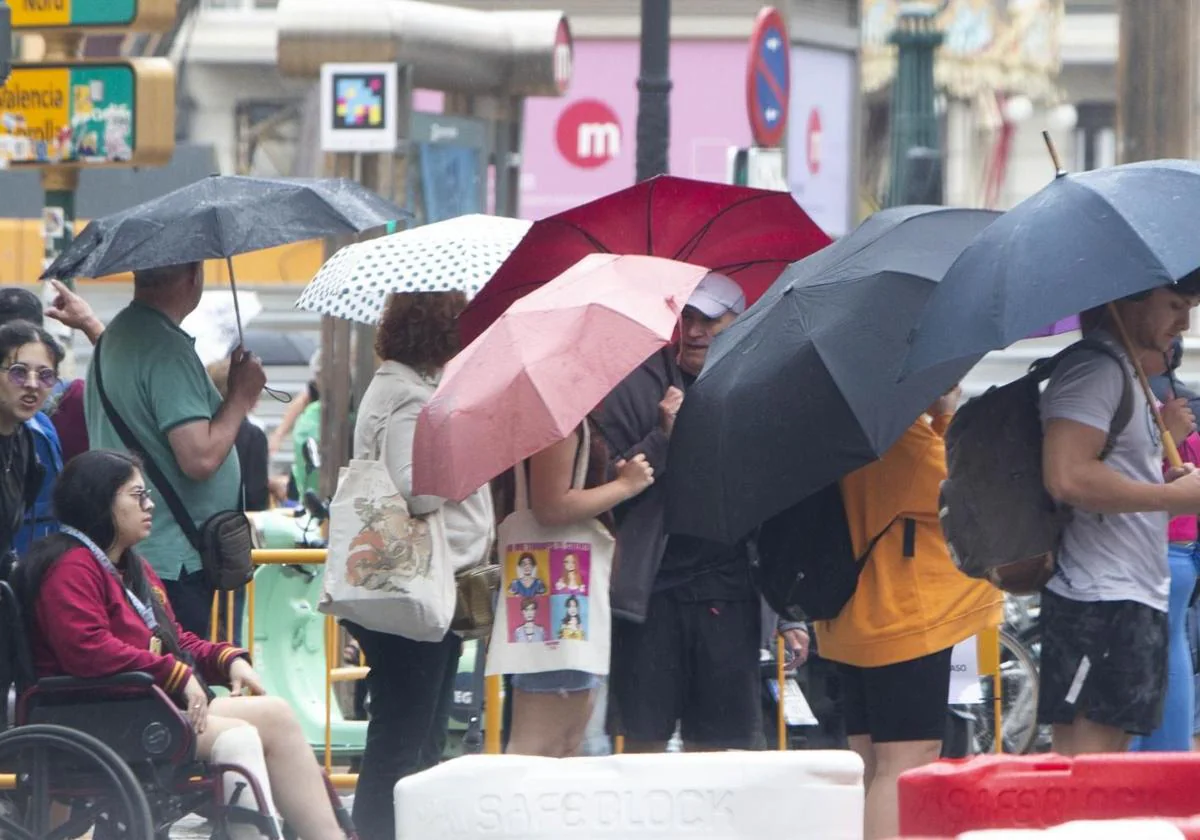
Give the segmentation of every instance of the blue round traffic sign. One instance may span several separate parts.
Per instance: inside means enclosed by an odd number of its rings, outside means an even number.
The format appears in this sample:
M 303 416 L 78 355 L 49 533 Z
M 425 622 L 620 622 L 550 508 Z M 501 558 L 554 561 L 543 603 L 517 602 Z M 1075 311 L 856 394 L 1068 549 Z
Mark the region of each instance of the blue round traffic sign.
M 790 82 L 790 45 L 785 24 L 778 10 L 773 7 L 764 7 L 757 16 L 751 36 L 747 80 L 747 108 L 753 138 L 756 145 L 767 147 L 779 146 L 782 142 L 787 123 Z

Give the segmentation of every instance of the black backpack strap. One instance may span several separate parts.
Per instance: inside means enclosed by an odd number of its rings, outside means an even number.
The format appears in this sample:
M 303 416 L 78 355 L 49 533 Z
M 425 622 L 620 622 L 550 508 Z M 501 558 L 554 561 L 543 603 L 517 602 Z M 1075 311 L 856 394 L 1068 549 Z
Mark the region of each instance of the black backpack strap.
M 191 545 L 199 552 L 202 550 L 199 530 L 188 512 L 186 507 L 154 460 L 113 406 L 104 388 L 101 365 L 103 335 L 96 343 L 93 355 L 93 375 L 98 394 L 107 417 L 127 449 L 141 458 L 146 471 Z
M 1133 385 L 1124 360 L 1109 344 L 1094 338 L 1085 337 L 1069 346 L 1050 358 L 1034 362 L 1027 375 L 1039 382 L 1048 380 L 1061 362 L 1071 354 L 1081 351 L 1095 352 L 1108 356 L 1118 365 L 1122 373 L 1122 392 L 1120 400 L 1111 422 L 1105 444 L 1100 454 L 1100 460 L 1105 460 L 1112 453 L 1118 438 L 1132 419 L 1134 404 Z
M 901 516 L 897 515 L 878 533 L 869 541 L 864 551 L 858 559 L 857 562 L 860 567 L 864 566 L 869 559 L 874 549 L 879 542 L 896 522 L 900 520 Z

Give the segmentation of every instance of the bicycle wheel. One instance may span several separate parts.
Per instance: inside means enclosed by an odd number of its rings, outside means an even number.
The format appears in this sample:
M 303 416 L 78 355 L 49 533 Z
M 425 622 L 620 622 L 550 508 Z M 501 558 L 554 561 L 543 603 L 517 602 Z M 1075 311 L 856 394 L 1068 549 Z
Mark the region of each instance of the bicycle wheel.
M 119 829 L 120 836 L 134 840 L 153 840 L 155 832 L 149 805 L 139 781 L 122 759 L 108 746 L 90 735 L 73 729 L 47 724 L 33 724 L 9 730 L 0 735 L 0 766 L 16 769 L 18 814 L 0 813 L 0 836 L 22 840 L 63 840 L 78 836 L 99 819 Z M 65 823 L 51 827 L 51 808 L 54 801 L 68 801 L 71 814 Z
M 1039 673 L 1036 659 L 1026 646 L 1006 629 L 1002 628 L 999 633 L 1000 651 L 1002 749 L 1004 753 L 1023 754 L 1030 752 L 1038 738 L 1037 710 L 1039 683 Z M 972 708 L 975 726 L 974 751 L 979 754 L 994 752 L 994 683 L 991 675 L 980 675 L 984 702 Z

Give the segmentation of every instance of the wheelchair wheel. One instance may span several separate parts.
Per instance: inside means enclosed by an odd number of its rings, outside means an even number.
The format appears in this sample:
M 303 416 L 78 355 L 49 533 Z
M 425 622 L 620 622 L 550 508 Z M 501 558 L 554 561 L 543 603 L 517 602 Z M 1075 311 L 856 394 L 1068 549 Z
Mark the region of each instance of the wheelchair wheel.
M 48 724 L 33 724 L 12 729 L 0 734 L 0 766 L 15 773 L 15 786 L 11 799 L 16 808 L 11 812 L 0 811 L 0 836 L 22 840 L 65 840 L 80 836 L 95 823 L 105 823 L 128 840 L 154 840 L 154 826 L 147 800 L 138 780 L 130 769 L 114 751 L 96 738 L 76 730 Z M 60 813 L 66 817 L 64 822 L 54 811 L 56 803 L 67 806 Z

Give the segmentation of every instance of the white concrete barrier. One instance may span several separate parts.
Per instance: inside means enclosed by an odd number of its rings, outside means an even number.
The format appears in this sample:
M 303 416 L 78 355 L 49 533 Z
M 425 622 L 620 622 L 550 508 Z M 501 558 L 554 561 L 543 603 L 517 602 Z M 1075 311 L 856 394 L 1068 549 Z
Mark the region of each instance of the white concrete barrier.
M 467 756 L 399 781 L 395 789 L 396 840 L 468 840 L 502 838 L 529 840 L 577 840 L 654 837 L 717 840 L 863 840 L 863 762 L 850 751 L 796 751 L 637 755 L 560 759 L 514 756 Z

